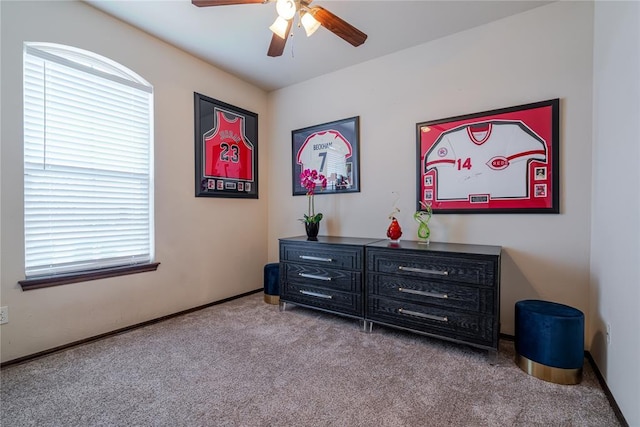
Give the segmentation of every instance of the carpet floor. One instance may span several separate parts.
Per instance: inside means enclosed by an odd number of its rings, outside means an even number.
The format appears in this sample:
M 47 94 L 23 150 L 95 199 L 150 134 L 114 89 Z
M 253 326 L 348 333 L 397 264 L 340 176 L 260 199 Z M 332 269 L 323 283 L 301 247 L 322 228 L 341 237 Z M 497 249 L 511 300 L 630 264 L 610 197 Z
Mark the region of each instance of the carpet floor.
M 74 347 L 20 364 L 6 366 L 0 373 L 1 423 L 3 427 L 42 426 L 485 426 L 620 426 L 591 366 L 585 359 L 583 382 L 572 386 L 552 384 L 529 376 L 515 365 L 513 342 L 502 339 L 497 357 L 488 358 L 485 351 L 375 325 L 371 334 L 360 331 L 358 321 L 297 307 L 280 312 L 277 306 L 265 304 L 261 292 L 141 328 Z

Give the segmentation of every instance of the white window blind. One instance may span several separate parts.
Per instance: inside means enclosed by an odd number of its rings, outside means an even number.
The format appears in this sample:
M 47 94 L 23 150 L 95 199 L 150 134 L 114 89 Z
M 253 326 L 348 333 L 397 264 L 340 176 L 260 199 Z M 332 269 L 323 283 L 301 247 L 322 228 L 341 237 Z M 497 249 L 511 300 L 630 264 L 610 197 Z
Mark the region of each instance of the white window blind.
M 152 88 L 141 78 L 126 68 L 95 54 L 66 46 L 27 42 L 24 53 L 24 189 L 25 271 L 27 278 L 88 271 L 102 268 L 149 263 L 154 259 L 153 219 Z

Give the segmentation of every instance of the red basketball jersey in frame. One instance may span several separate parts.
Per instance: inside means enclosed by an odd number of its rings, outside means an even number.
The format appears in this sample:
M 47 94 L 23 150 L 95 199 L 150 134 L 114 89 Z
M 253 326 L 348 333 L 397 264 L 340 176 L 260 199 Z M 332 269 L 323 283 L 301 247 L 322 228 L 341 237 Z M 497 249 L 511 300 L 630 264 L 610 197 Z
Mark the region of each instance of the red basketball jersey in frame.
M 214 127 L 204 135 L 204 176 L 213 178 L 250 181 L 254 181 L 254 165 L 253 146 L 246 136 L 244 118 L 228 111 L 214 108 Z M 232 117 L 231 121 L 227 117 Z

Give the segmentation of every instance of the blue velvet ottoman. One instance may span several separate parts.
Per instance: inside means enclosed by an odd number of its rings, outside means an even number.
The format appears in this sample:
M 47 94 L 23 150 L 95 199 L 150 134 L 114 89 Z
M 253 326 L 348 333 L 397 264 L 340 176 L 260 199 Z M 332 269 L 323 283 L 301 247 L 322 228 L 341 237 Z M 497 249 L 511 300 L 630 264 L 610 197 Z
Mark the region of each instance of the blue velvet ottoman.
M 522 370 L 535 377 L 543 380 L 560 384 L 577 384 L 581 382 L 584 357 L 584 315 L 580 310 L 563 304 L 538 300 L 523 300 L 515 303 L 515 339 L 516 363 Z
M 264 266 L 264 302 L 271 304 L 279 304 L 279 263 L 269 263 Z

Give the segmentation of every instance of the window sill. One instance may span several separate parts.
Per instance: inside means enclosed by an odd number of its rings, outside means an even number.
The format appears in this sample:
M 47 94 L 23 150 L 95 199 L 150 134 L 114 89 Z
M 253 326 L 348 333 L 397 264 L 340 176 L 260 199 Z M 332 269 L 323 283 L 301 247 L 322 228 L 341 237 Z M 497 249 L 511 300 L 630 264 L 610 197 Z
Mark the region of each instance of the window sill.
M 88 271 L 84 272 L 29 279 L 22 280 L 18 282 L 24 291 L 80 282 L 139 273 L 157 270 L 160 262 L 152 263 L 131 266 L 115 267 Z

